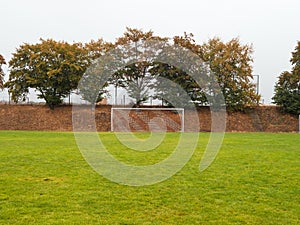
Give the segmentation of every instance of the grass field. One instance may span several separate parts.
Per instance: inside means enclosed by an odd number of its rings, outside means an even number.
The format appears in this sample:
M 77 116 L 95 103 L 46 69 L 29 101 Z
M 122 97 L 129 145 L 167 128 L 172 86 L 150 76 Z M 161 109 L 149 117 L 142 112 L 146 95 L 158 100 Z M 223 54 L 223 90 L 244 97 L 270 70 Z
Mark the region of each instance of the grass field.
M 116 184 L 104 178 L 95 172 L 85 161 L 77 147 L 72 133 L 0 131 L 0 224 L 300 224 L 300 134 L 236 133 L 227 133 L 222 147 L 215 161 L 208 169 L 201 173 L 198 169 L 200 160 L 209 136 L 205 133 L 200 135 L 199 145 L 191 159 L 182 170 L 168 180 L 151 186 L 133 187 Z M 110 143 L 112 154 L 124 161 L 129 160 L 131 164 L 136 160 L 139 164 L 152 163 L 156 162 L 169 153 L 168 145 L 177 141 L 178 133 L 168 133 L 165 147 L 153 152 L 134 153 L 119 144 L 112 133 L 100 133 L 102 139 Z M 151 157 L 145 157 L 141 154 L 151 154 Z M 147 134 L 138 134 L 142 136 Z

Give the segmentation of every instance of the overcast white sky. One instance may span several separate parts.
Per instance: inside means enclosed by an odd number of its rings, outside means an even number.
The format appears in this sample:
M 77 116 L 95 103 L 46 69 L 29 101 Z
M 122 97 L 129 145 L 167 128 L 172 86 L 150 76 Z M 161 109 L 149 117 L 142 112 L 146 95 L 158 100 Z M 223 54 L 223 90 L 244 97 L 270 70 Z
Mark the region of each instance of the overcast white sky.
M 41 38 L 52 38 L 58 40 L 87 42 L 101 37 L 108 41 L 113 41 L 124 33 L 126 26 L 145 30 L 153 30 L 156 35 L 171 37 L 178 35 L 182 35 L 184 31 L 194 33 L 196 40 L 200 43 L 216 36 L 221 37 L 223 41 L 227 41 L 238 36 L 243 44 L 253 44 L 254 50 L 254 74 L 260 74 L 260 91 L 265 103 L 269 103 L 273 94 L 273 87 L 280 73 L 291 68 L 290 62 L 291 54 L 300 38 L 300 0 L 294 0 L 243 0 L 140 0 L 111 0 L 107 1 L 97 0 L 87 0 L 83 1 L 71 0 L 54 0 L 50 1 L 32 0 L 9 0 L 1 2 L 1 33 L 0 52 L 8 62 L 17 47 L 24 42 L 35 43 Z M 0 96 L 4 94 L 0 92 Z

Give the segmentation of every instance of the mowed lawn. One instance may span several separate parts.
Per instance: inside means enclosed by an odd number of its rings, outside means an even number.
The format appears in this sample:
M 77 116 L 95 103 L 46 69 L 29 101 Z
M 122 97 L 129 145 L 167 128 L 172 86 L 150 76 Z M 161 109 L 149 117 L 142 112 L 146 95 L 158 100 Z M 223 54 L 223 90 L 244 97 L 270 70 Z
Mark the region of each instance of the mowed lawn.
M 214 163 L 205 172 L 199 173 L 199 163 L 209 136 L 209 133 L 201 133 L 199 144 L 192 158 L 181 171 L 166 181 L 150 186 L 135 187 L 116 184 L 104 178 L 93 170 L 86 162 L 77 147 L 72 133 L 44 132 L 0 131 L 0 224 L 300 224 L 300 134 L 240 133 L 226 133 L 223 145 Z M 119 159 L 134 164 L 135 158 L 138 164 L 155 163 L 162 159 L 170 153 L 180 134 L 176 133 L 168 133 L 165 141 L 159 149 L 149 152 L 135 152 L 127 149 L 121 145 L 112 133 L 100 133 L 101 138 L 108 144 L 112 153 Z M 136 134 L 143 138 L 148 134 Z

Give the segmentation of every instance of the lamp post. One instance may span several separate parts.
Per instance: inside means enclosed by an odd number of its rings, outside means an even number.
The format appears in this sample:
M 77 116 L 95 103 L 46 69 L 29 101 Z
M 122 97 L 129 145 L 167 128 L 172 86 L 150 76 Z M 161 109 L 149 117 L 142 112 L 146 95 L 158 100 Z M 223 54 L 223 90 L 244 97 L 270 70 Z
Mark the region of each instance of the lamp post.
M 253 75 L 253 77 L 256 77 L 256 94 L 259 95 L 259 75 Z M 259 104 L 259 100 L 258 99 L 257 104 Z
M 10 98 L 11 100 L 10 96 L 10 92 L 8 90 L 8 97 L 9 95 L 8 99 L 8 103 L 10 106 Z
M 254 76 L 257 77 L 256 80 L 256 93 L 259 94 L 259 75 L 253 75 L 254 78 Z
M 114 98 L 115 102 L 115 105 L 117 105 L 117 97 L 118 87 L 118 83 L 116 83 L 115 86 L 115 100 Z

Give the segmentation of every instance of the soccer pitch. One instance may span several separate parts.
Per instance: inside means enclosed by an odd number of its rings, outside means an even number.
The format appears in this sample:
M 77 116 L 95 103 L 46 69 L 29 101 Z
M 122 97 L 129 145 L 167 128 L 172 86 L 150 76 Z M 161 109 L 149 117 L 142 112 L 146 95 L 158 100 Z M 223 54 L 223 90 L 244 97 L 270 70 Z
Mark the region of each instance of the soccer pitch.
M 226 133 L 221 149 L 215 160 L 208 169 L 203 172 L 199 173 L 199 164 L 209 137 L 209 133 L 201 133 L 198 145 L 193 156 L 183 169 L 166 181 L 148 186 L 135 187 L 122 185 L 107 180 L 93 170 L 86 162 L 77 148 L 73 133 L 69 132 L 36 132 L 14 131 L 0 131 L 0 224 L 300 224 L 300 134 L 242 133 Z M 109 144 L 109 152 L 119 160 L 129 164 L 140 165 L 154 164 L 162 160 L 171 153 L 178 140 L 180 133 L 167 133 L 166 138 L 160 147 L 148 152 L 139 152 L 128 149 L 120 144 L 113 133 L 99 133 L 102 140 Z M 147 138 L 150 134 L 144 133 L 136 133 L 139 138 Z

